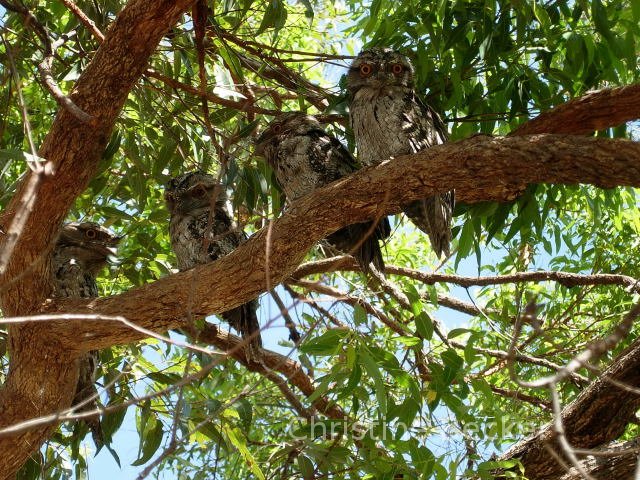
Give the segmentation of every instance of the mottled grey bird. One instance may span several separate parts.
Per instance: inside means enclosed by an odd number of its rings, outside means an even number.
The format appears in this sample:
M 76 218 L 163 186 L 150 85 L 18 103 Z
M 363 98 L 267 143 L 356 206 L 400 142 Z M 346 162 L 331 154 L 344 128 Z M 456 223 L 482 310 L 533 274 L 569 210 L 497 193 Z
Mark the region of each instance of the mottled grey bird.
M 169 182 L 165 192 L 166 204 L 171 215 L 169 229 L 171 245 L 177 259 L 178 267 L 181 271 L 216 260 L 230 253 L 246 240 L 246 235 L 238 227 L 234 221 L 231 206 L 228 200 L 224 186 L 220 185 L 213 176 L 199 171 L 193 171 L 174 178 Z M 255 359 L 259 348 L 262 344 L 259 325 L 256 312 L 258 307 L 258 300 L 253 300 L 238 307 L 220 314 L 222 318 L 249 340 L 247 354 L 250 359 Z
M 256 154 L 264 157 L 273 169 L 277 180 L 289 201 L 293 201 L 321 187 L 350 174 L 359 169 L 355 159 L 339 140 L 326 132 L 315 117 L 301 112 L 289 112 L 277 116 L 256 142 Z M 357 223 L 343 228 L 330 235 L 326 240 L 332 245 L 342 251 L 353 255 L 364 271 L 368 271 L 372 262 L 378 271 L 384 272 L 384 263 L 378 240 L 387 239 L 390 233 L 389 220 L 385 217 L 376 224 L 372 222 Z
M 443 143 L 447 140 L 447 134 L 442 120 L 433 109 L 418 98 L 414 89 L 414 68 L 407 57 L 389 48 L 372 48 L 361 52 L 351 65 L 347 77 L 347 88 L 349 95 L 350 120 L 357 146 L 359 161 L 365 166 L 376 165 L 389 158 L 412 153 Z M 443 253 L 448 256 L 450 251 L 452 213 L 454 206 L 454 191 L 450 191 L 405 205 L 403 210 L 416 226 L 429 235 L 433 250 L 440 257 Z
M 70 298 L 93 298 L 98 296 L 98 289 L 96 281 L 97 274 L 107 263 L 109 257 L 115 255 L 116 248 L 120 239 L 107 229 L 90 222 L 64 224 L 52 254 L 52 272 L 55 296 Z M 77 404 L 87 401 L 78 411 L 95 410 L 98 406 L 98 396 L 95 384 L 99 355 L 99 351 L 90 351 L 79 358 L 79 376 L 73 403 Z M 103 437 L 99 417 L 83 419 L 91 431 L 93 439 L 98 449 L 103 445 Z

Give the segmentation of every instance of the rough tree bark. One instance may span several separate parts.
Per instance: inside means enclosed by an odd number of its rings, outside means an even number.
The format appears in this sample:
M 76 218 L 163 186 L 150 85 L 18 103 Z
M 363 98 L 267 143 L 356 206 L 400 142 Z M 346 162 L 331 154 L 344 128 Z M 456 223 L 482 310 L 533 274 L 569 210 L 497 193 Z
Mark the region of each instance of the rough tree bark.
M 114 297 L 90 301 L 44 302 L 50 291 L 47 260 L 53 239 L 71 203 L 84 189 L 94 173 L 117 116 L 128 93 L 146 67 L 147 60 L 164 34 L 194 0 L 132 0 L 114 22 L 101 46 L 69 97 L 94 119 L 85 125 L 61 109 L 39 153 L 56 173 L 38 178 L 36 197 L 22 233 L 1 279 L 0 301 L 5 316 L 30 315 L 42 310 L 50 312 L 80 312 L 124 316 L 138 325 L 160 333 L 185 322 L 185 305 L 191 304 L 193 314 L 208 314 L 226 310 L 249 300 L 289 276 L 315 242 L 343 225 L 399 211 L 402 203 L 456 187 L 460 198 L 468 202 L 510 199 L 522 183 L 588 183 L 608 187 L 619 185 L 640 186 L 640 147 L 632 142 L 559 136 L 540 136 L 504 138 L 479 137 L 429 150 L 413 156 L 399 158 L 340 181 L 298 202 L 284 215 L 221 261 L 171 276 Z M 11 365 L 8 378 L 0 391 L 0 427 L 61 410 L 70 404 L 77 368 L 72 361 L 80 352 L 143 338 L 144 334 L 110 321 L 61 321 L 10 326 Z M 8 478 L 51 432 L 40 428 L 0 437 L 0 478 Z M 33 173 L 21 185 L 8 208 L 3 224 L 8 225 L 26 202 L 25 193 L 33 183 Z M 10 229 L 3 246 L 16 232 Z M 189 296 L 187 285 L 195 286 Z M 305 231 L 304 236 L 291 233 Z
M 16 212 L 23 212 L 29 196 L 37 196 L 1 280 L 3 287 L 0 298 L 4 316 L 34 314 L 51 291 L 47 261 L 55 234 L 73 201 L 86 187 L 96 170 L 101 155 L 110 137 L 114 123 L 131 88 L 146 68 L 149 59 L 163 35 L 194 0 L 132 0 L 122 11 L 111 27 L 103 43 L 69 95 L 71 100 L 93 118 L 90 122 L 82 123 L 66 110 L 60 110 L 38 154 L 47 160 L 49 174 L 35 178 L 36 173 L 30 173 L 18 189 L 7 209 L 3 224 L 10 226 Z M 77 367 L 66 344 L 54 335 L 49 334 L 45 325 L 30 325 L 9 327 L 10 368 L 7 380 L 0 391 L 0 427 L 70 406 L 77 378 Z M 50 429 L 39 428 L 6 438 L 0 438 L 0 478 L 8 477 L 23 463 L 29 454 L 37 450 L 50 433 Z M 18 234 L 12 226 L 3 241 L 3 247 Z
M 640 186 L 640 144 L 628 141 L 553 135 L 539 135 L 528 137 L 499 138 L 478 136 L 460 142 L 439 146 L 412 156 L 404 156 L 370 169 L 366 169 L 321 189 L 293 204 L 283 216 L 252 236 L 247 242 L 230 254 L 215 262 L 171 275 L 116 296 L 87 300 L 58 300 L 49 302 L 46 312 L 71 312 L 125 317 L 139 326 L 157 332 L 179 327 L 186 318 L 186 304 L 193 315 L 205 315 L 227 310 L 246 302 L 288 278 L 314 244 L 331 232 L 347 224 L 399 212 L 402 205 L 419 198 L 453 188 L 465 202 L 500 200 L 511 196 L 510 185 L 526 183 L 590 183 L 602 186 L 624 185 Z M 113 321 L 82 322 L 78 321 L 47 322 L 47 331 L 63 342 L 83 350 L 104 348 L 117 343 L 126 343 L 144 338 L 145 334 Z M 77 341 L 78 336 L 85 337 L 81 345 Z M 305 235 L 291 235 L 304 230 Z
M 640 169 L 636 166 L 640 157 L 640 145 L 628 141 L 549 135 L 527 137 L 499 138 L 477 136 L 458 143 L 439 146 L 417 155 L 402 157 L 356 174 L 324 188 L 294 204 L 285 215 L 255 235 L 233 253 L 214 263 L 172 275 L 117 296 L 86 301 L 74 300 L 50 302 L 47 311 L 70 312 L 123 316 L 140 326 L 160 333 L 178 326 L 186 319 L 185 305 L 190 304 L 191 314 L 200 315 L 224 311 L 247 301 L 288 277 L 315 242 L 340 227 L 352 222 L 400 211 L 402 205 L 412 200 L 454 187 L 467 202 L 509 198 L 512 194 L 511 185 L 533 182 L 571 183 L 586 182 L 604 186 L 623 185 L 640 186 Z M 47 337 L 57 339 L 62 350 L 102 348 L 143 338 L 144 334 L 110 321 L 89 322 L 57 321 L 46 323 Z M 21 413 L 10 421 L 3 419 L 4 425 L 32 416 L 51 412 L 68 404 L 58 400 L 55 405 L 47 404 L 36 412 Z M 0 440 L 12 445 L 16 440 L 10 437 Z M 291 235 L 296 231 L 306 231 L 304 236 Z
M 638 118 L 640 110 L 640 83 L 628 86 L 589 92 L 583 96 L 568 102 L 540 115 L 531 121 L 524 123 L 510 134 L 513 135 L 526 135 L 543 133 L 570 134 L 589 134 L 595 131 L 617 126 L 627 121 Z
M 599 454 L 596 457 L 591 455 L 581 461 L 581 466 L 591 475 L 598 480 L 623 479 L 632 479 L 637 468 L 639 441 L 638 439 L 626 442 L 616 442 L 594 450 Z M 558 480 L 584 480 L 582 475 L 574 466 L 565 473 L 560 476 L 554 477 Z
M 637 409 L 640 408 L 640 395 L 625 390 L 613 384 L 608 380 L 613 380 L 636 388 L 640 388 L 640 339 L 636 341 L 617 357 L 614 363 L 610 366 L 573 401 L 562 410 L 562 417 L 566 438 L 573 447 L 587 449 L 601 445 L 619 437 L 630 422 L 634 420 Z M 556 441 L 552 425 L 548 424 L 531 436 L 515 445 L 501 456 L 501 460 L 516 458 L 520 460 L 524 466 L 528 480 L 550 480 L 559 478 L 565 470 L 546 450 L 545 444 L 561 455 L 561 450 Z M 593 467 L 604 468 L 603 464 L 595 462 Z M 625 465 L 624 461 L 618 463 L 613 462 L 609 465 Z M 602 478 L 626 478 L 616 475 Z

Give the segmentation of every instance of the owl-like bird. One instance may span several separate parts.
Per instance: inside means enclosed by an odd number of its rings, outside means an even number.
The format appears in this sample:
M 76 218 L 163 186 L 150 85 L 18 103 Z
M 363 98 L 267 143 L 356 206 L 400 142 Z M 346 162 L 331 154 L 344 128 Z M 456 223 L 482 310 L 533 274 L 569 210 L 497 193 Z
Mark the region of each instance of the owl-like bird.
M 392 157 L 413 153 L 446 142 L 447 135 L 443 122 L 437 113 L 417 97 L 414 87 L 414 68 L 407 57 L 389 48 L 372 48 L 361 52 L 352 63 L 347 76 L 347 88 L 349 95 L 350 120 L 357 146 L 359 161 L 365 166 L 376 165 Z M 454 190 L 413 202 L 404 206 L 403 210 L 416 226 L 429 235 L 433 250 L 440 258 L 443 252 L 448 257 L 450 250 L 452 214 L 454 207 Z
M 165 201 L 171 215 L 169 229 L 171 245 L 177 259 L 179 270 L 183 271 L 199 265 L 214 261 L 230 253 L 246 240 L 246 235 L 238 227 L 234 221 L 231 206 L 228 200 L 224 186 L 220 185 L 212 175 L 197 170 L 172 178 L 165 191 Z M 247 355 L 253 360 L 262 344 L 259 325 L 256 312 L 258 307 L 258 300 L 253 300 L 238 307 L 220 314 L 222 318 L 249 340 Z
M 273 169 L 277 180 L 289 201 L 293 201 L 321 187 L 350 174 L 359 169 L 355 159 L 339 140 L 326 132 L 315 117 L 301 112 L 288 112 L 276 117 L 256 142 L 256 154 L 264 157 Z M 327 241 L 341 251 L 352 254 L 365 272 L 369 270 L 371 262 L 379 272 L 384 272 L 384 263 L 378 240 L 385 240 L 390 235 L 390 225 L 386 216 L 377 223 L 367 222 L 353 224 L 336 231 L 328 237 Z
M 93 298 L 98 296 L 98 289 L 96 281 L 97 274 L 107 263 L 109 257 L 115 255 L 116 248 L 120 239 L 107 229 L 91 222 L 73 223 L 63 225 L 52 255 L 52 272 L 55 296 L 70 298 Z M 99 351 L 90 351 L 79 358 L 79 376 L 73 403 L 87 402 L 79 411 L 95 410 L 98 406 L 98 396 L 95 384 L 99 355 Z M 98 417 L 83 419 L 91 431 L 94 442 L 99 449 L 103 444 L 102 430 Z

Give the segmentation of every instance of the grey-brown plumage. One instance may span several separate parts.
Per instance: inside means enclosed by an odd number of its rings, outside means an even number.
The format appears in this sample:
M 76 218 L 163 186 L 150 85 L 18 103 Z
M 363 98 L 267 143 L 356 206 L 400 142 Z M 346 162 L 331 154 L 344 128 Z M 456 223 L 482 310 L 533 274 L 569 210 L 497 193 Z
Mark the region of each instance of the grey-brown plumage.
M 93 298 L 98 296 L 98 289 L 96 281 L 97 274 L 107 263 L 108 257 L 115 254 L 115 249 L 120 239 L 107 229 L 91 222 L 65 224 L 62 228 L 52 255 L 52 272 L 55 296 L 70 298 Z M 97 351 L 90 351 L 79 358 L 79 376 L 73 403 L 74 405 L 86 402 L 78 411 L 95 410 L 98 406 L 98 396 L 95 384 L 99 356 Z M 83 419 L 91 431 L 94 442 L 99 450 L 104 442 L 99 418 L 92 417 Z
M 289 112 L 276 117 L 256 142 L 256 154 L 263 156 L 273 169 L 277 180 L 289 201 L 293 201 L 321 187 L 350 174 L 358 169 L 355 159 L 339 140 L 325 132 L 315 117 L 299 112 Z M 364 270 L 368 272 L 371 262 L 379 272 L 384 272 L 384 263 L 378 240 L 387 239 L 390 233 L 390 226 L 386 216 L 377 223 L 366 222 L 350 225 L 334 232 L 326 240 L 341 251 L 352 254 Z
M 247 239 L 234 221 L 231 208 L 224 186 L 218 184 L 213 176 L 196 170 L 179 176 L 170 181 L 165 192 L 165 199 L 171 216 L 169 227 L 171 245 L 177 259 L 178 267 L 181 271 L 216 260 L 230 253 Z M 252 357 L 262 345 L 259 325 L 256 312 L 258 307 L 257 299 L 219 315 L 246 338 L 250 339 L 247 353 Z
M 412 153 L 443 143 L 447 140 L 447 134 L 441 119 L 435 111 L 417 97 L 414 89 L 413 66 L 406 56 L 387 48 L 374 48 L 361 52 L 353 62 L 347 76 L 347 87 L 349 94 L 350 119 L 358 150 L 358 159 L 365 166 L 376 165 L 389 158 Z M 448 256 L 450 252 L 451 226 L 454 203 L 454 190 L 405 205 L 403 210 L 416 226 L 429 235 L 433 250 L 440 257 L 443 253 Z

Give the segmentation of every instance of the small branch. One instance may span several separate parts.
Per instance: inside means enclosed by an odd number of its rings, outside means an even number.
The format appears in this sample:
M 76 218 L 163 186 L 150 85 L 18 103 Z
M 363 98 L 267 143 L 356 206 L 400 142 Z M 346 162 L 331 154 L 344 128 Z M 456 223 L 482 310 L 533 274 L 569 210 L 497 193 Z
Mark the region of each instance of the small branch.
M 561 371 L 564 367 L 544 359 L 520 353 L 515 353 L 511 358 L 517 361 L 524 362 L 548 368 L 556 372 Z M 510 360 L 509 352 L 498 350 L 485 348 L 473 345 L 473 349 L 480 353 L 503 360 Z M 577 373 L 572 373 L 571 378 L 579 384 L 584 385 L 589 382 L 589 379 Z M 451 346 L 461 349 L 467 349 L 467 344 L 454 340 L 450 340 Z
M 338 327 L 343 328 L 347 328 L 346 324 L 340 320 L 332 314 L 326 309 L 319 305 L 316 301 L 311 298 L 296 292 L 293 288 L 284 282 L 283 286 L 290 296 L 298 301 L 302 303 L 307 304 L 315 310 L 322 316 L 327 318 L 331 323 Z
M 387 273 L 400 275 L 417 280 L 429 285 L 440 283 L 454 284 L 462 287 L 485 286 L 514 283 L 533 282 L 554 281 L 568 288 L 587 285 L 622 285 L 631 291 L 640 292 L 640 280 L 625 275 L 611 274 L 595 274 L 587 275 L 557 271 L 542 271 L 520 272 L 512 274 L 496 276 L 474 277 L 433 273 L 428 273 L 412 269 L 390 265 L 386 267 Z M 304 268 L 306 264 L 302 264 L 296 272 Z
M 267 115 L 276 115 L 280 113 L 279 111 L 266 109 L 253 105 L 248 100 L 242 101 L 236 101 L 223 98 L 218 96 L 211 92 L 206 92 L 206 99 L 216 104 L 232 109 L 244 112 L 248 112 Z M 166 85 L 172 88 L 184 91 L 198 97 L 202 97 L 203 93 L 199 89 L 188 84 L 184 83 L 162 74 L 152 69 L 148 69 L 145 73 L 146 77 L 154 78 L 162 82 Z
M 596 131 L 616 126 L 628 121 L 637 119 L 640 111 L 640 83 L 621 87 L 589 92 L 584 96 L 573 99 L 550 110 L 523 124 L 511 133 L 512 136 L 545 133 L 565 133 L 579 135 L 586 135 Z
M 330 296 L 352 306 L 360 306 L 369 314 L 377 318 L 392 330 L 400 335 L 407 336 L 413 335 L 405 326 L 390 318 L 382 312 L 374 307 L 369 303 L 361 299 L 336 289 L 319 283 L 300 280 L 295 280 L 291 279 L 288 283 L 301 287 L 314 292 Z
M 546 401 L 536 397 L 517 391 L 513 391 L 500 388 L 493 385 L 490 385 L 491 390 L 495 393 L 502 396 L 507 398 L 511 398 L 522 401 L 530 403 L 534 405 L 550 411 L 552 410 L 551 402 Z
M 571 463 L 581 474 L 586 480 L 595 480 L 583 467 L 578 460 L 572 447 L 566 437 L 562 419 L 561 406 L 556 384 L 550 384 L 549 389 L 551 393 L 554 416 L 554 419 L 552 423 L 555 436 L 555 440 L 559 443 L 566 458 L 568 458 Z
M 412 311 L 411 303 L 404 293 L 400 291 L 398 287 L 388 280 L 382 275 L 374 271 L 371 273 L 382 287 L 383 291 L 393 298 L 406 310 L 410 312 Z M 436 317 L 431 317 L 434 331 L 444 344 L 449 345 L 446 333 L 446 329 Z
M 100 43 L 105 39 L 103 34 L 92 20 L 71 0 L 60 0 L 79 20 L 93 35 Z
M 285 321 L 285 325 L 289 331 L 289 340 L 293 341 L 296 345 L 301 340 L 301 336 L 296 327 L 295 323 L 289 314 L 289 309 L 285 305 L 283 301 L 276 291 L 275 289 L 270 292 L 276 304 L 280 310 L 280 314 L 281 314 Z
M 588 345 L 584 351 L 575 357 L 561 370 L 554 375 L 546 377 L 531 382 L 517 381 L 522 386 L 533 388 L 556 384 L 566 378 L 571 374 L 600 358 L 603 354 L 611 350 L 623 339 L 628 335 L 634 322 L 640 315 L 640 301 L 625 315 L 620 323 L 616 326 L 611 334 Z M 510 350 L 509 354 L 510 356 L 514 353 Z
M 630 291 L 640 293 L 640 280 L 626 275 L 614 274 L 592 274 L 588 275 L 559 271 L 530 271 L 494 276 L 470 277 L 450 274 L 432 273 L 410 268 L 393 265 L 385 265 L 386 274 L 398 275 L 416 280 L 428 285 L 434 285 L 438 283 L 454 284 L 462 287 L 485 286 L 516 283 L 554 281 L 568 288 L 579 286 L 598 285 L 618 285 L 626 287 Z M 344 271 L 360 271 L 357 263 L 350 256 L 339 256 L 321 260 L 302 263 L 291 275 L 294 278 L 299 279 L 310 275 L 329 272 L 337 270 Z
M 311 379 L 304 373 L 300 364 L 278 353 L 261 348 L 259 355 L 261 362 L 249 362 L 246 357 L 245 350 L 241 346 L 243 340 L 210 324 L 206 324 L 199 334 L 199 340 L 215 346 L 226 352 L 241 363 L 249 370 L 268 376 L 268 371 L 272 370 L 282 374 L 307 397 L 311 396 L 315 391 Z M 313 402 L 314 407 L 320 412 L 331 418 L 343 420 L 349 416 L 338 406 L 321 396 Z M 311 416 L 311 412 L 305 409 L 304 411 Z
M 64 40 L 59 40 L 52 43 L 48 31 L 26 7 L 12 4 L 6 0 L 0 0 L 0 5 L 4 6 L 7 10 L 15 12 L 23 17 L 25 27 L 29 28 L 34 31 L 43 43 L 44 53 L 44 59 L 38 64 L 38 68 L 42 82 L 49 91 L 60 106 L 66 109 L 79 120 L 84 123 L 90 122 L 93 117 L 85 112 L 79 107 L 68 97 L 64 94 L 57 84 L 51 72 L 54 54 L 57 47 Z

